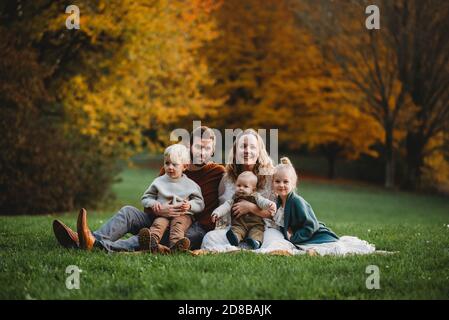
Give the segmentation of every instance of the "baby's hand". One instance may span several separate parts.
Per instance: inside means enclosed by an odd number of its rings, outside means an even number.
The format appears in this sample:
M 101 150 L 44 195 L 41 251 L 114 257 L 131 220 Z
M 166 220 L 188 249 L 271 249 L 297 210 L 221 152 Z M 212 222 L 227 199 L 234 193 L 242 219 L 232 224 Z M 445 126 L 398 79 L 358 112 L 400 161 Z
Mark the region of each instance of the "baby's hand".
M 275 203 L 271 203 L 269 207 L 269 211 L 271 212 L 271 216 L 274 217 L 276 212 L 276 205 Z
M 162 207 L 161 203 L 157 202 L 154 205 L 153 203 L 152 209 L 155 213 L 159 213 L 161 211 Z

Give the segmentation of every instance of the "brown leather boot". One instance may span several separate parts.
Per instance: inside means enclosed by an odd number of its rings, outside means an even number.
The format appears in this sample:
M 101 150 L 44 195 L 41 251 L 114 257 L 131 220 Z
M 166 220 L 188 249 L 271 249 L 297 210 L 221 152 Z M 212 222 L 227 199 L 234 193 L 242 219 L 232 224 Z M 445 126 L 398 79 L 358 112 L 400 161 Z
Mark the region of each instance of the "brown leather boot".
M 78 234 L 59 220 L 54 220 L 53 223 L 53 228 L 54 234 L 59 244 L 66 248 L 78 248 L 79 246 L 79 241 Z
M 166 246 L 159 243 L 158 240 L 154 234 L 152 234 L 150 229 L 148 228 L 143 228 L 139 231 L 138 235 L 139 245 L 141 251 L 150 252 L 154 254 L 158 253 L 161 254 L 170 254 L 170 249 Z
M 189 250 L 190 246 L 190 241 L 188 238 L 184 237 L 176 242 L 170 249 L 171 252 L 186 252 Z
M 152 253 L 157 253 L 159 248 L 159 244 L 157 238 L 152 234 L 150 229 L 148 228 L 143 228 L 139 231 L 138 236 L 138 238 L 140 250 L 146 251 L 150 251 Z
M 79 240 L 79 245 L 80 249 L 88 250 L 92 250 L 93 247 L 95 242 L 95 239 L 90 230 L 87 224 L 87 214 L 86 209 L 82 208 L 79 213 L 77 223 L 77 228 Z
M 170 248 L 167 247 L 167 246 L 160 244 L 158 244 L 157 247 L 157 253 L 164 255 L 172 253 L 171 252 Z

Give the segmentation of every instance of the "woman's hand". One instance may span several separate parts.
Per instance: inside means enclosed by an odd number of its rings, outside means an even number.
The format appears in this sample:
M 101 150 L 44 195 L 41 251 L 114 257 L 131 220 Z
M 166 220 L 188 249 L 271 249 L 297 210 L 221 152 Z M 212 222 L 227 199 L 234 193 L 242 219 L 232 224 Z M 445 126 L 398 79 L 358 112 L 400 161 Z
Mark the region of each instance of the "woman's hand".
M 271 212 L 268 210 L 264 210 L 260 209 L 257 205 L 251 202 L 244 200 L 241 201 L 233 205 L 232 209 L 232 213 L 235 218 L 237 218 L 244 215 L 245 214 L 251 213 L 258 216 L 262 218 L 271 218 Z
M 243 200 L 236 203 L 232 206 L 232 213 L 235 218 L 238 218 L 246 214 L 251 213 L 258 209 L 257 205 L 251 202 L 244 200 Z

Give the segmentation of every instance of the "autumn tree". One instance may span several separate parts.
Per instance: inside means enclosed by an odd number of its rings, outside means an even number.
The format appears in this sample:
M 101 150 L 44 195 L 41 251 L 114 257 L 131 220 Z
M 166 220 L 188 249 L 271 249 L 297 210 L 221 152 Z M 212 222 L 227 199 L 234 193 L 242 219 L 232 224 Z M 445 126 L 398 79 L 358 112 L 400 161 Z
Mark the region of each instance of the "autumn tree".
M 105 197 L 114 178 L 116 161 L 120 157 L 126 157 L 148 143 L 151 147 L 169 139 L 167 132 L 179 116 L 186 115 L 201 116 L 213 111 L 215 102 L 202 94 L 202 87 L 211 83 L 207 66 L 197 53 L 203 44 L 214 37 L 214 26 L 208 15 L 215 5 L 210 1 L 176 1 L 156 0 L 143 3 L 139 1 L 77 1 L 81 14 L 80 29 L 67 30 L 65 23 L 68 16 L 64 11 L 71 1 L 38 0 L 31 2 L 7 0 L 0 4 L 0 31 L 3 38 L 0 88 L 2 112 L 1 134 L 9 139 L 2 142 L 2 172 L 0 188 L 9 192 L 2 193 L 2 213 L 35 213 L 70 210 L 81 205 L 93 205 Z M 150 141 L 142 132 L 154 132 L 154 138 Z M 20 190 L 31 190 L 21 198 Z
M 396 58 L 395 50 L 388 45 L 392 37 L 385 29 L 375 30 L 368 30 L 365 25 L 365 8 L 372 3 L 365 1 L 336 2 L 323 0 L 317 3 L 308 1 L 301 2 L 309 9 L 298 13 L 300 17 L 315 27 L 309 28 L 322 40 L 321 44 L 327 52 L 332 53 L 332 60 L 339 65 L 345 76 L 364 97 L 364 102 L 358 105 L 359 109 L 374 120 L 382 127 L 384 135 L 383 142 L 384 149 L 383 154 L 385 161 L 385 187 L 394 187 L 396 160 L 402 125 L 408 121 L 408 112 L 412 105 L 405 87 L 400 80 L 398 64 Z M 319 12 L 316 16 L 308 13 Z
M 425 159 L 436 153 L 443 154 L 445 147 L 443 137 L 449 122 L 449 32 L 449 5 L 448 1 L 424 0 L 414 0 L 408 1 L 403 0 L 399 1 L 382 1 L 382 7 L 386 30 L 390 33 L 391 46 L 395 53 L 400 78 L 406 90 L 410 95 L 416 107 L 413 116 L 413 120 L 407 128 L 407 132 L 405 140 L 407 171 L 405 183 L 407 187 L 419 187 L 422 174 L 425 164 Z
M 219 36 L 208 44 L 206 52 L 216 83 L 207 93 L 217 98 L 226 97 L 225 102 L 214 119 L 218 127 L 246 127 L 279 128 L 279 142 L 292 150 L 305 146 L 311 149 L 321 150 L 329 161 L 329 176 L 333 177 L 335 161 L 338 157 L 354 159 L 362 153 L 375 154 L 371 147 L 379 137 L 379 130 L 376 124 L 358 110 L 354 104 L 354 99 L 358 104 L 360 97 L 342 76 L 336 65 L 331 64 L 324 56 L 324 50 L 319 46 L 313 33 L 297 20 L 295 16 L 296 9 L 291 1 L 226 1 L 214 14 L 219 27 Z M 353 96 L 353 102 L 349 101 L 348 96 Z

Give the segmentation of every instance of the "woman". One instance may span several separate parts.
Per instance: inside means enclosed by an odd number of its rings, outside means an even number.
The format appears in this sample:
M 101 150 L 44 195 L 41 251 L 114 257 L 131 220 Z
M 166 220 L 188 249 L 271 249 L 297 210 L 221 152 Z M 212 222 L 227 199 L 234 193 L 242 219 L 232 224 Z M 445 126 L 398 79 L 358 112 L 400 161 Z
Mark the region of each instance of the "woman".
M 228 162 L 226 166 L 226 174 L 222 179 L 219 186 L 219 203 L 221 204 L 232 198 L 235 191 L 234 184 L 239 174 L 245 171 L 251 171 L 258 177 L 257 190 L 263 197 L 274 200 L 274 195 L 271 190 L 272 184 L 272 176 L 274 168 L 273 163 L 267 152 L 264 142 L 260 135 L 254 129 L 247 129 L 237 136 L 229 156 Z M 225 221 L 225 225 L 223 229 L 218 229 L 211 231 L 205 235 L 202 245 L 202 249 L 214 251 L 224 251 L 237 250 L 237 247 L 231 245 L 227 239 L 226 234 L 229 228 L 230 221 Z M 233 205 L 232 210 L 234 216 L 239 217 L 246 214 L 253 214 L 265 218 L 271 218 L 271 213 L 267 210 L 261 210 L 255 204 L 248 201 L 241 201 Z
M 261 248 L 254 251 L 260 253 L 280 252 L 290 254 L 317 253 L 321 255 L 330 254 L 344 255 L 349 253 L 364 254 L 375 252 L 374 246 L 356 237 L 346 236 L 338 238 L 333 232 L 317 221 L 310 208 L 307 221 L 312 223 L 313 227 L 305 228 L 300 220 L 297 226 L 291 219 L 286 230 L 283 218 L 281 224 L 285 227 L 280 229 L 275 220 L 269 224 L 264 233 L 264 238 Z M 281 206 L 280 198 L 274 194 L 273 185 L 273 175 L 275 171 L 272 161 L 269 157 L 262 139 L 255 130 L 249 129 L 237 136 L 230 154 L 225 175 L 220 183 L 219 190 L 219 200 L 220 204 L 231 198 L 235 190 L 234 183 L 240 173 L 244 171 L 252 171 L 258 178 L 258 192 L 263 196 L 277 202 L 278 206 Z M 238 250 L 240 249 L 230 244 L 226 236 L 229 226 L 223 229 L 217 229 L 209 232 L 205 235 L 201 248 L 206 251 L 222 252 Z M 259 209 L 255 204 L 242 200 L 233 206 L 233 214 L 237 216 L 248 214 L 252 214 L 271 219 L 270 212 Z M 287 196 L 285 200 L 291 203 L 292 198 Z M 306 229 L 303 237 L 297 237 L 303 233 L 302 228 Z M 293 190 L 291 188 L 287 193 L 290 197 Z M 293 166 L 289 162 L 288 167 L 294 171 Z M 297 235 L 292 236 L 292 226 Z M 294 179 L 294 185 L 296 188 L 296 180 Z M 279 186 L 276 186 L 279 193 Z M 281 168 L 285 167 L 284 163 Z

